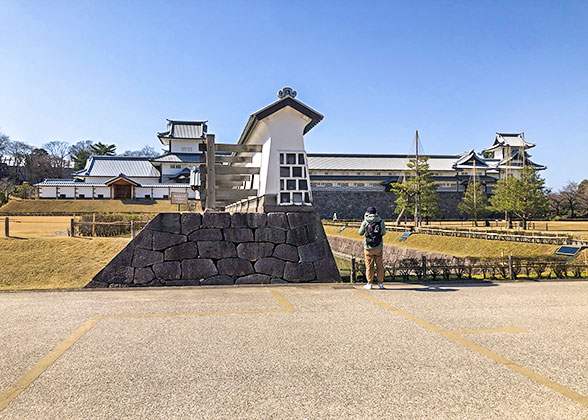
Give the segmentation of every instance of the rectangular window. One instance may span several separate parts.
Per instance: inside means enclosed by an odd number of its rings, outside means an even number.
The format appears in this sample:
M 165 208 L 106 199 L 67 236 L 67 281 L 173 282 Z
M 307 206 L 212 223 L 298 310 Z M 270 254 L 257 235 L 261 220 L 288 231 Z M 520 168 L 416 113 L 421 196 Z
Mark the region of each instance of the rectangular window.
M 59 194 L 59 198 L 66 198 L 66 195 L 64 194 Z
M 150 199 L 151 198 L 150 194 L 145 194 L 145 198 L 144 196 L 145 199 Z
M 102 194 L 98 194 L 97 197 L 99 199 L 103 199 L 104 197 L 104 195 Z
M 84 199 L 85 198 L 85 194 L 78 194 L 78 198 Z
M 163 194 L 163 199 L 167 200 L 168 198 L 169 200 L 169 195 L 165 194 L 164 196 Z
M 279 204 L 298 204 L 311 203 L 311 195 L 309 182 L 307 178 L 306 163 L 306 157 L 305 153 L 298 151 L 293 151 L 289 152 L 279 152 L 280 164 L 280 183 Z

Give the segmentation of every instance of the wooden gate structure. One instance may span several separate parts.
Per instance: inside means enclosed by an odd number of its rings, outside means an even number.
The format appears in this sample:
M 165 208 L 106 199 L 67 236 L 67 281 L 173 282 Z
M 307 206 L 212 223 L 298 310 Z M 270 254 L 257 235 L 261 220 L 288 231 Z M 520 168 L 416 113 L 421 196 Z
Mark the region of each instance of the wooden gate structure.
M 259 176 L 260 167 L 252 165 L 253 155 L 262 151 L 262 145 L 232 144 L 215 144 L 215 134 L 207 134 L 206 143 L 200 145 L 200 151 L 204 152 L 201 157 L 200 172 L 200 185 L 199 189 L 203 209 L 210 211 L 217 210 L 222 210 L 228 205 L 244 199 L 257 196 L 258 189 L 247 188 L 254 184 L 252 179 L 255 175 Z

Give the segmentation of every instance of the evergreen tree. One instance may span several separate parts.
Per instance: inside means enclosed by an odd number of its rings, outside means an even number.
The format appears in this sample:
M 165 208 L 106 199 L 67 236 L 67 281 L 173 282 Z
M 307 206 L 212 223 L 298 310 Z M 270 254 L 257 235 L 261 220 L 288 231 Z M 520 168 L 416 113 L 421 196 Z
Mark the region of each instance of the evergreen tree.
M 74 162 L 74 170 L 78 171 L 83 169 L 85 167 L 87 160 L 91 154 L 92 140 L 86 140 L 78 142 L 70 147 L 69 152 L 72 162 Z
M 484 217 L 488 212 L 488 200 L 486 195 L 480 182 L 472 182 L 467 185 L 466 191 L 462 200 L 458 205 L 458 209 L 462 212 L 474 218 L 475 225 L 477 226 L 478 217 Z
M 548 200 L 547 196 L 548 192 L 545 186 L 545 180 L 531 167 L 525 167 L 521 172 L 520 177 L 511 177 L 499 180 L 494 196 L 491 197 L 490 201 L 493 210 L 511 212 L 522 220 L 524 230 L 527 226 L 527 221 L 533 217 L 539 217 L 545 215 L 548 209 Z
M 116 152 L 116 145 L 113 144 L 109 145 L 103 144 L 102 142 L 98 142 L 98 143 L 92 145 L 90 148 L 91 153 L 95 155 L 102 156 L 114 156 Z
M 429 168 L 428 157 L 419 157 L 418 161 L 414 158 L 409 160 L 407 166 L 409 170 L 407 174 L 406 182 L 402 183 L 390 183 L 390 189 L 397 195 L 395 212 L 400 215 L 405 214 L 413 214 L 415 210 L 415 206 L 418 197 L 418 206 L 419 222 L 423 218 L 433 218 L 438 217 L 440 212 L 436 192 L 436 187 L 433 180 L 433 175 Z

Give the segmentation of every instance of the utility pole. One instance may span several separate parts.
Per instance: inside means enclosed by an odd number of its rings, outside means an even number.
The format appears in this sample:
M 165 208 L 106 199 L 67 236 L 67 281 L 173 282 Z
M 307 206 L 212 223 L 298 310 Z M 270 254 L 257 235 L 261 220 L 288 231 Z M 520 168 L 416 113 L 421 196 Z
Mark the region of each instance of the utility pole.
M 477 195 L 476 189 L 477 191 L 476 178 L 476 157 L 474 153 L 473 170 L 473 177 L 474 197 L 474 222 L 476 227 L 478 226 L 477 221 L 477 199 L 476 195 Z
M 414 218 L 415 228 L 419 227 L 418 206 L 419 202 L 420 184 L 419 161 L 419 141 L 418 130 L 416 130 L 415 139 L 416 144 L 415 153 L 415 162 L 416 180 L 415 203 L 415 209 Z

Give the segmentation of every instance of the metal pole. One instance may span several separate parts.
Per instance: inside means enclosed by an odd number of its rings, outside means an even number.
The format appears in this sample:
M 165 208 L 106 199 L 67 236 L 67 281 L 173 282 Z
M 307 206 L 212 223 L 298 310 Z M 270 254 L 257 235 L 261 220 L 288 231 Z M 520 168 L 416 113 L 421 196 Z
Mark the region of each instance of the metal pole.
M 73 237 L 75 232 L 74 231 L 75 227 L 75 223 L 74 218 L 71 218 L 70 221 L 70 236 Z
M 10 236 L 9 223 L 9 218 L 7 215 L 5 218 L 5 236 L 8 238 Z
M 416 180 L 415 203 L 415 211 L 414 216 L 415 224 L 415 228 L 418 227 L 418 199 L 420 187 L 419 171 L 419 167 L 418 134 L 418 130 L 416 130 L 415 139 L 416 144 L 415 155 L 415 162 Z
M 356 261 L 355 257 L 351 257 L 351 262 L 350 277 L 350 281 L 351 283 L 355 282 L 357 275 Z
M 422 263 L 423 277 L 423 281 L 426 281 L 427 273 L 427 258 L 424 254 L 422 257 Z
M 130 223 L 131 234 L 131 238 L 134 238 L 135 236 L 135 229 L 134 220 L 131 220 Z
M 514 280 L 513 263 L 513 258 L 512 254 L 510 254 L 508 259 L 509 269 L 509 276 L 511 280 Z

